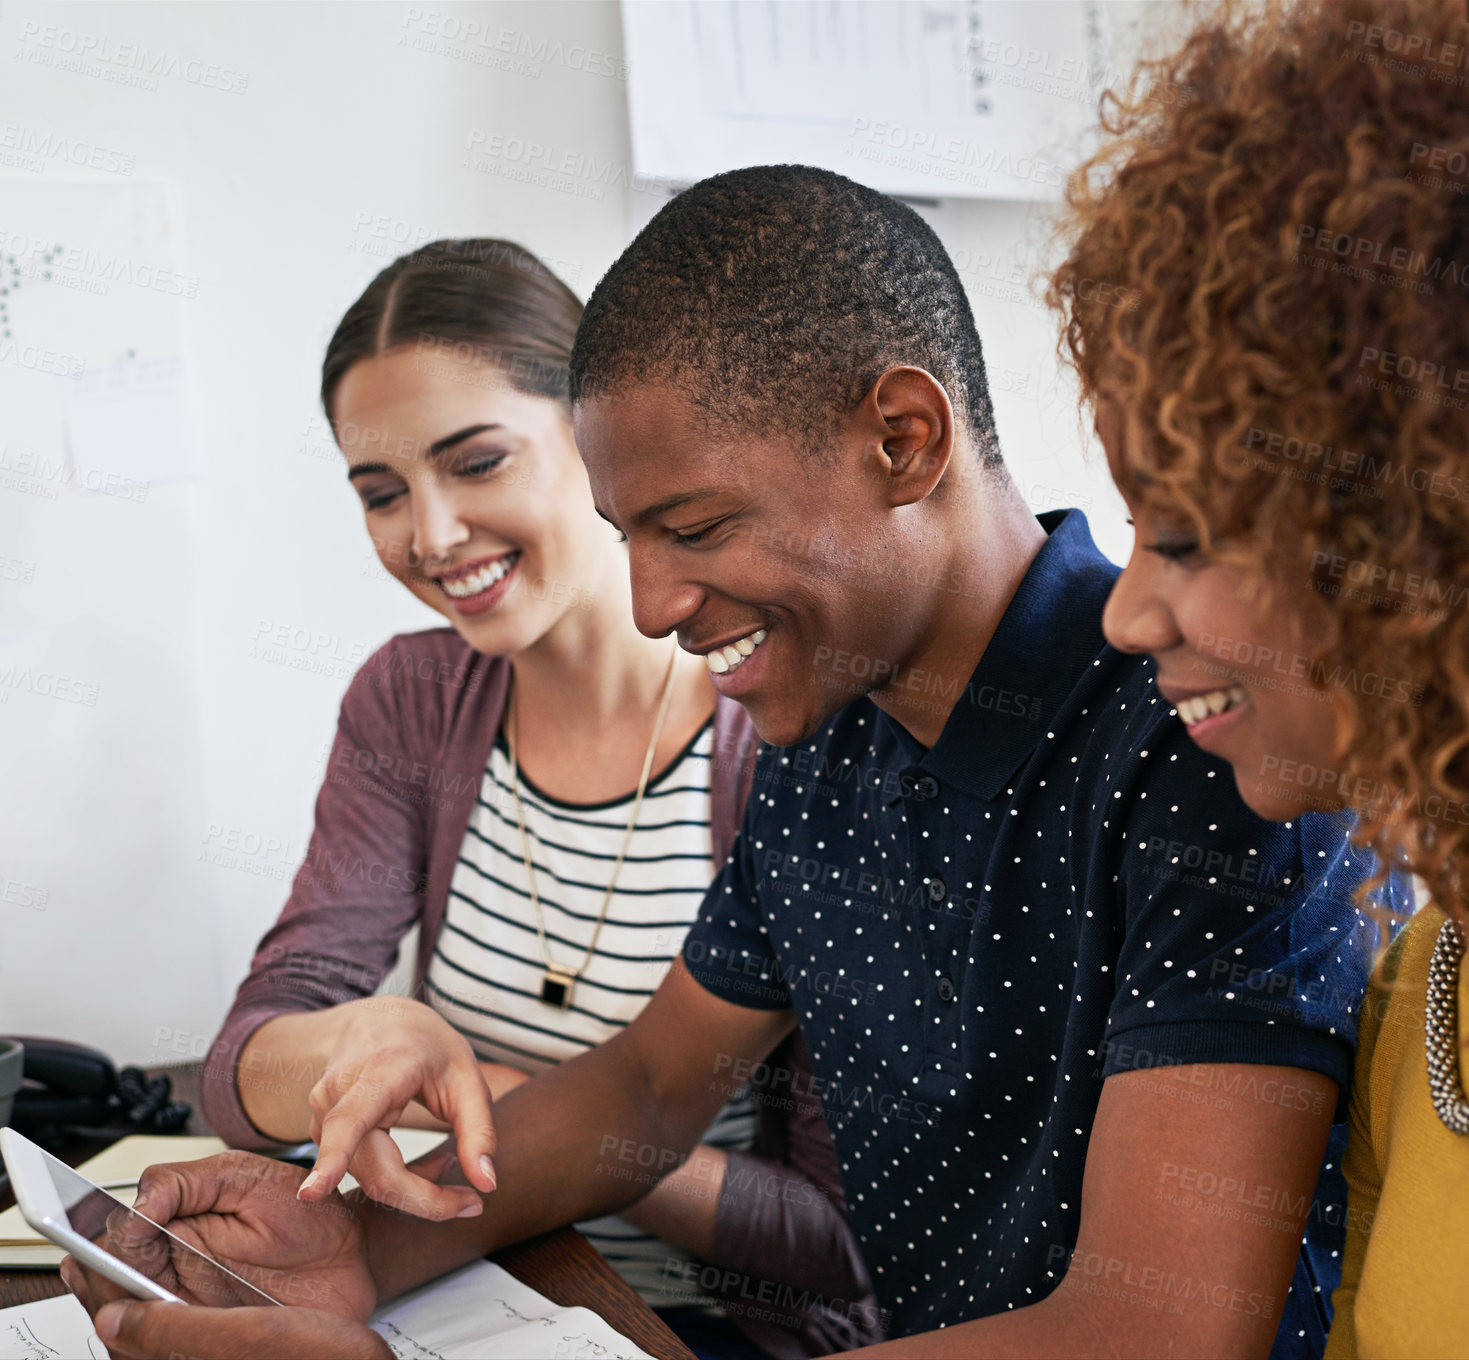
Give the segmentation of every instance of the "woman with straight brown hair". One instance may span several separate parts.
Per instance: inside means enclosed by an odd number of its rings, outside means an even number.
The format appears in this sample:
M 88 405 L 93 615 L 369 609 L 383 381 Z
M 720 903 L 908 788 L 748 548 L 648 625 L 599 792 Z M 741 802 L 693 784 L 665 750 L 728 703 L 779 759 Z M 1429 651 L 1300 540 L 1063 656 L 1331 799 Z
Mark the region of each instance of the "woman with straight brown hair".
M 212 1126 L 234 1146 L 262 1149 L 319 1135 L 322 1116 L 357 1082 L 391 1091 L 402 1122 L 452 1128 L 469 1188 L 440 1186 L 407 1171 L 384 1130 L 367 1133 L 351 1166 L 368 1193 L 436 1219 L 474 1211 L 493 1182 L 488 1099 L 612 1037 L 640 1011 L 674 959 L 739 825 L 757 739 L 741 708 L 716 696 L 705 660 L 641 635 L 634 624 L 626 551 L 595 509 L 570 427 L 566 370 L 582 304 L 532 254 L 505 240 L 457 240 L 431 243 L 385 268 L 342 318 L 323 361 L 321 397 L 382 566 L 449 626 L 395 637 L 365 663 L 348 690 L 316 810 L 315 831 L 281 919 L 264 939 L 205 1067 L 204 1107 Z M 855 1346 L 879 1334 L 862 1265 L 842 1210 L 835 1155 L 796 1039 L 756 1075 L 725 1073 L 730 1101 L 692 1158 L 625 1215 L 580 1226 L 619 1271 L 695 1347 L 710 1355 L 804 1355 Z M 420 934 L 413 997 L 372 996 L 413 926 Z M 608 1149 L 608 1174 L 653 1185 L 663 1170 L 634 1149 Z

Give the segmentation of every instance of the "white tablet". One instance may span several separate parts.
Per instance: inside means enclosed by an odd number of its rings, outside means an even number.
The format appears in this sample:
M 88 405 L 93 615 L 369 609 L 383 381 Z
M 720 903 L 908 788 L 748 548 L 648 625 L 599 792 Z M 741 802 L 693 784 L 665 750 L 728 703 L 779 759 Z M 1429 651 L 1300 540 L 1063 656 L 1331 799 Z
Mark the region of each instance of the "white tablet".
M 269 1305 L 278 1302 L 215 1260 L 132 1209 L 12 1129 L 0 1127 L 0 1150 L 20 1211 L 30 1227 L 127 1292 L 146 1300 L 207 1303 L 212 1306 Z

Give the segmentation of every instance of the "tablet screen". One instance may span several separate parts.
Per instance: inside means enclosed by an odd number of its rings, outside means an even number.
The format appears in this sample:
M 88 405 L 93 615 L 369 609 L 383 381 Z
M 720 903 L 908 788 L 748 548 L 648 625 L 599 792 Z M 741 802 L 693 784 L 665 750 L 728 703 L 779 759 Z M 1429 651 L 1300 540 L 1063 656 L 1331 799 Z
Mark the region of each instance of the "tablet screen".
M 213 1307 L 277 1304 L 273 1298 L 176 1235 L 160 1227 L 49 1154 L 40 1154 L 71 1229 L 186 1301 Z

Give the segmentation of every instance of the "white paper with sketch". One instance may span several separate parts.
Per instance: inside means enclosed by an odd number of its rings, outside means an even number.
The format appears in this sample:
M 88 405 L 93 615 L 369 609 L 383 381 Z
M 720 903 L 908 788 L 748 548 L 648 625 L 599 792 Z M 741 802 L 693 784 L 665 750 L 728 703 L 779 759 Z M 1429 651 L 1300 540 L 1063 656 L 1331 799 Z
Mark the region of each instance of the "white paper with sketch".
M 589 1360 L 652 1360 L 590 1309 L 558 1307 L 490 1261 L 478 1261 L 407 1295 L 376 1316 L 372 1325 L 402 1360 L 551 1360 L 555 1357 L 585 1357 Z
M 401 1360 L 573 1360 L 652 1360 L 647 1354 L 588 1309 L 558 1307 L 493 1263 L 481 1260 L 410 1293 L 377 1314 L 372 1325 Z M 89 1360 L 107 1355 L 85 1311 L 72 1295 L 67 1295 L 0 1311 L 0 1360 Z
M 74 1296 L 69 1294 L 0 1310 L 0 1360 L 89 1360 L 93 1357 L 105 1360 L 107 1350 L 94 1331 L 89 1316 Z

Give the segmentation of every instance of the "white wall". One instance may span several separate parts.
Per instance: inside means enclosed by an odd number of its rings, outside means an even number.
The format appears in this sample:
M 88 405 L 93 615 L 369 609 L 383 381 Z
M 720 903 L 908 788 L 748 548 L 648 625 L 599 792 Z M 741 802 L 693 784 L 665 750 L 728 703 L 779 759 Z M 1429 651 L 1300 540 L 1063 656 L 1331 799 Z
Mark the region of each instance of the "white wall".
M 0 1031 L 52 1033 L 101 1045 L 122 1060 L 160 1061 L 200 1051 L 217 1026 L 256 939 L 276 914 L 305 843 L 324 751 L 353 662 L 392 633 L 437 619 L 380 574 L 314 401 L 321 350 L 343 308 L 402 245 L 442 235 L 501 235 L 518 239 L 555 264 L 583 297 L 653 206 L 620 184 L 522 182 L 523 162 L 465 163 L 474 135 L 499 133 L 627 167 L 627 118 L 620 64 L 619 11 L 605 0 L 441 6 L 438 11 L 509 36 L 487 47 L 457 48 L 428 32 L 424 7 L 393 4 L 160 4 L 6 4 L 0 17 L 0 128 L 92 142 L 132 159 L 131 177 L 166 181 L 177 213 L 176 267 L 200 282 L 179 313 L 201 412 L 206 471 L 200 481 L 154 486 L 145 506 L 78 494 L 51 501 L 0 487 L 0 557 L 32 564 L 31 585 L 0 578 L 0 629 L 29 659 L 81 667 L 102 696 L 90 710 L 27 692 L 0 704 L 0 883 L 16 901 L 0 900 Z M 1054 360 L 1054 323 L 1025 293 L 1040 229 L 1021 205 L 941 204 L 932 217 L 965 272 L 989 355 L 1002 439 L 1017 479 L 1036 505 L 1082 504 L 1114 556 L 1128 543 L 1100 463 L 1084 466 L 1075 404 Z M 119 43 L 137 43 L 179 59 L 151 90 L 117 83 Z M 8 182 L 56 181 L 87 173 L 50 160 L 40 169 L 0 165 L 0 226 Z M 249 655 L 260 635 L 279 629 L 317 639 L 284 652 L 305 669 Z M 214 88 L 191 77 L 209 63 L 248 78 L 243 94 Z M 85 38 L 108 58 L 68 70 L 54 59 Z M 65 595 L 38 591 L 47 576 L 70 583 Z

